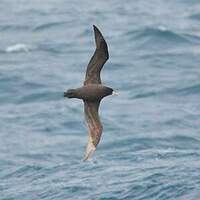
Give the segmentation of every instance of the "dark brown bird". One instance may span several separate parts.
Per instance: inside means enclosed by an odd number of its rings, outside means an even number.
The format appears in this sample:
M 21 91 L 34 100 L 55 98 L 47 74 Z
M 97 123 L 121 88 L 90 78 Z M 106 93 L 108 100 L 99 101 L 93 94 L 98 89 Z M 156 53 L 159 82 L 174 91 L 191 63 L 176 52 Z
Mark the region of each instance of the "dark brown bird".
M 95 150 L 100 140 L 103 128 L 100 120 L 98 112 L 100 103 L 103 98 L 109 95 L 116 94 L 112 88 L 102 85 L 100 75 L 101 70 L 106 61 L 108 60 L 109 56 L 107 44 L 104 38 L 98 28 L 94 25 L 93 25 L 95 37 L 96 49 L 87 67 L 86 75 L 85 77 L 84 86 L 76 89 L 70 89 L 64 93 L 64 97 L 82 99 L 84 102 L 84 110 L 86 121 L 88 126 L 89 134 L 89 138 L 88 143 L 85 154 L 84 161 L 91 157 Z

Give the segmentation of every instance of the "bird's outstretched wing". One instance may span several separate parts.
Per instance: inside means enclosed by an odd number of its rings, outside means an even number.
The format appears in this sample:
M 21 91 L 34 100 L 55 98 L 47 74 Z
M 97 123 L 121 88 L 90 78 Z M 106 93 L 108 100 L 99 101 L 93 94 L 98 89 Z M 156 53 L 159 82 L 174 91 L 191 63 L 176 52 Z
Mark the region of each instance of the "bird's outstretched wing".
M 96 101 L 97 102 L 89 102 L 85 101 L 84 104 L 84 109 L 87 126 L 88 126 L 89 136 L 88 142 L 85 154 L 84 160 L 86 160 L 90 157 L 91 157 L 94 152 L 95 151 L 98 144 L 100 140 L 103 128 L 101 124 L 98 112 L 100 102 Z
M 93 25 L 95 37 L 96 49 L 94 53 L 94 54 L 90 60 L 88 65 L 87 68 L 84 85 L 91 84 L 101 84 L 100 72 L 105 62 L 108 60 L 109 56 L 107 44 L 103 36 L 99 30 L 95 25 Z

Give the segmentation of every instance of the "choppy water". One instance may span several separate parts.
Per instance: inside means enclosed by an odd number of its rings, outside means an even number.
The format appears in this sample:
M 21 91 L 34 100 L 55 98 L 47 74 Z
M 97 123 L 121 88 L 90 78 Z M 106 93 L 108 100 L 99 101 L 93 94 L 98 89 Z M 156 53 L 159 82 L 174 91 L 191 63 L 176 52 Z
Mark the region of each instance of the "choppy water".
M 196 0 L 169 0 L 101 1 L 48 0 L 44 1 L 8 0 L 0 0 L 0 7 L 0 186 L 0 200 L 24 200 L 43 199 L 47 200 L 80 199 L 104 200 L 109 199 L 161 200 L 200 200 L 200 18 L 200 2 Z M 88 162 L 81 162 L 87 141 L 87 132 L 84 121 L 82 103 L 78 100 L 67 100 L 63 98 L 63 91 L 69 88 L 80 86 L 83 82 L 86 66 L 94 50 L 94 40 L 92 28 L 92 24 L 96 24 L 102 31 L 109 45 L 110 57 L 104 68 L 102 76 L 104 83 L 117 89 L 121 95 L 117 97 L 108 97 L 101 105 L 101 116 L 104 127 L 104 132 L 102 140 L 92 160 Z

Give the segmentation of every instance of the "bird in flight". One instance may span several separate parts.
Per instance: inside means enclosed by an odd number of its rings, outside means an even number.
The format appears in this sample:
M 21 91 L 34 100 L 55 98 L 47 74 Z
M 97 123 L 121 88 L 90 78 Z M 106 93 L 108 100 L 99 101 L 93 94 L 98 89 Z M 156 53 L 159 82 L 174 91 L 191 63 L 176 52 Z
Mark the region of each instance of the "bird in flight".
M 73 98 L 77 98 L 83 100 L 84 104 L 84 112 L 86 121 L 88 128 L 89 137 L 84 158 L 85 161 L 92 156 L 95 151 L 97 146 L 99 143 L 102 133 L 103 129 L 98 112 L 100 103 L 103 98 L 109 95 L 115 95 L 117 94 L 112 88 L 105 86 L 101 83 L 101 79 L 100 74 L 102 68 L 106 61 L 108 60 L 109 56 L 107 44 L 103 36 L 98 28 L 93 24 L 96 45 L 96 49 L 87 67 L 84 84 L 82 87 L 75 89 L 70 89 L 64 92 L 64 97 Z

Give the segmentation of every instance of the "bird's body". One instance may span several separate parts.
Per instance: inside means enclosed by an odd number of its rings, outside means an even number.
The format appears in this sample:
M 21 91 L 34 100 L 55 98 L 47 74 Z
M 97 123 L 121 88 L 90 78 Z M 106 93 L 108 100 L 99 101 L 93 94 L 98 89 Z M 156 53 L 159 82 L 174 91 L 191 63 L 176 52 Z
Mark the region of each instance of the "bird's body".
M 79 88 L 70 90 L 64 94 L 66 96 L 64 97 L 72 98 L 76 98 L 81 99 L 85 101 L 90 101 L 92 102 L 101 100 L 103 98 L 111 93 L 112 93 L 113 89 L 108 87 L 101 84 L 87 84 L 89 85 L 84 85 L 84 86 Z M 70 96 L 71 94 L 72 96 Z M 73 95 L 72 94 L 73 92 Z
M 64 94 L 65 97 L 82 99 L 84 103 L 84 108 L 85 118 L 88 126 L 89 134 L 89 138 L 84 160 L 86 160 L 91 157 L 95 150 L 100 140 L 103 128 L 102 124 L 101 124 L 98 112 L 100 103 L 103 98 L 113 93 L 113 89 L 109 87 L 102 85 L 100 75 L 101 70 L 104 64 L 109 58 L 108 49 L 107 45 L 101 33 L 96 26 L 93 26 L 95 35 L 96 49 L 87 67 L 85 79 L 84 84 L 82 87 L 75 89 L 70 89 L 66 92 Z

